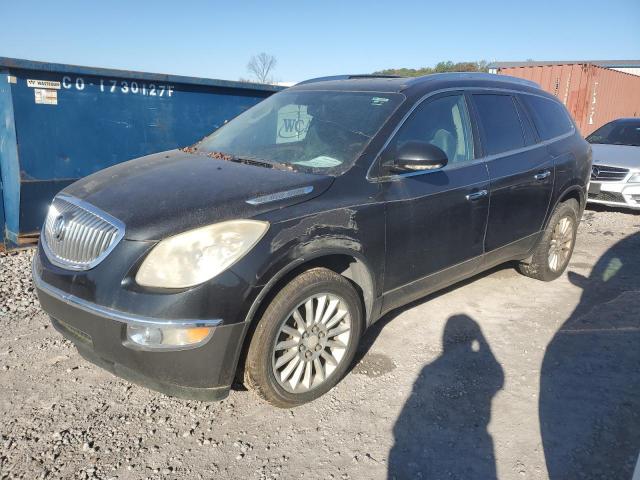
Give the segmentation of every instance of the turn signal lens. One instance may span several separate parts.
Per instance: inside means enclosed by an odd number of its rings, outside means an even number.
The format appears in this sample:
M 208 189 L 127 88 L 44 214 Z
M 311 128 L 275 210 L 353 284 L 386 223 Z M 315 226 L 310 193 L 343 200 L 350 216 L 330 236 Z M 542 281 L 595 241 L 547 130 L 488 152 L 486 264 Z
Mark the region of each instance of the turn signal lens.
M 165 327 L 139 325 L 131 324 L 127 326 L 127 341 L 138 346 L 153 349 L 167 349 L 178 348 L 188 346 L 195 346 L 206 341 L 210 336 L 213 330 L 213 327 L 177 327 L 173 326 Z
M 202 341 L 207 338 L 212 328 L 204 327 L 196 327 L 192 328 L 184 329 L 184 337 L 187 343 L 191 344 L 198 343 Z

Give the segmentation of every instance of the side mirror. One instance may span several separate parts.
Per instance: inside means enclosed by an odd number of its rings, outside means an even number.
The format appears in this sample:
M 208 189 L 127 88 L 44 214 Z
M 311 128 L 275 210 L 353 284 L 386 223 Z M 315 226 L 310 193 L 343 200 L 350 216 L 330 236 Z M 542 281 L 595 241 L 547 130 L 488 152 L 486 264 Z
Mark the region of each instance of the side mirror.
M 395 153 L 389 152 L 385 155 L 389 160 L 383 164 L 391 171 L 395 173 L 420 171 L 440 169 L 447 165 L 448 161 L 447 155 L 443 150 L 432 144 L 421 141 L 410 141 L 403 144 Z

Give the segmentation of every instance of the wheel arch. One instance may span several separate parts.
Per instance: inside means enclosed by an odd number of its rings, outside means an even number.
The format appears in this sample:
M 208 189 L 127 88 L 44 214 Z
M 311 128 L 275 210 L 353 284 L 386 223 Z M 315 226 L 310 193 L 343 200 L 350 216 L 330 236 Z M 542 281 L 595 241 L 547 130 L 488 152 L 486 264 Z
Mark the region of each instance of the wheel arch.
M 267 303 L 279 289 L 292 278 L 309 269 L 317 267 L 327 268 L 347 278 L 358 288 L 368 325 L 372 316 L 375 297 L 375 286 L 372 271 L 367 262 L 356 251 L 337 249 L 316 252 L 303 259 L 293 261 L 282 268 L 268 281 L 254 301 L 248 313 L 245 321 L 251 323 L 255 321 L 261 305 Z
M 586 199 L 583 187 L 579 185 L 571 185 L 563 190 L 561 194 L 559 194 L 557 199 L 555 203 L 549 212 L 545 221 L 544 226 L 542 230 L 546 229 L 551 218 L 558 205 L 570 199 L 574 199 L 578 202 L 579 210 L 578 214 L 579 214 L 578 218 L 580 218 L 586 204 Z
M 242 344 L 241 352 L 236 367 L 236 380 L 241 382 L 248 348 L 259 320 L 262 314 L 278 291 L 292 279 L 303 272 L 313 268 L 321 267 L 326 268 L 348 279 L 354 286 L 359 294 L 365 316 L 365 328 L 370 325 L 374 318 L 376 293 L 374 276 L 367 262 L 357 252 L 349 250 L 334 249 L 316 252 L 311 256 L 302 259 L 293 261 L 278 271 L 265 285 L 251 305 L 245 321 L 248 325 Z
M 563 192 L 563 193 L 559 198 L 557 204 L 562 203 L 572 198 L 576 200 L 581 210 L 583 209 L 586 202 L 585 196 L 583 191 L 580 186 L 572 186 Z

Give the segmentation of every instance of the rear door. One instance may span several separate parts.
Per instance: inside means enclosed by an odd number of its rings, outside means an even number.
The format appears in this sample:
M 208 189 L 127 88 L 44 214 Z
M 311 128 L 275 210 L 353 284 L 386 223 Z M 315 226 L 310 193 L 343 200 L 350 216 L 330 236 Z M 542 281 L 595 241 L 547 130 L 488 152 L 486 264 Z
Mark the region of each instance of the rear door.
M 493 262 L 527 253 L 533 245 L 543 224 L 553 191 L 554 173 L 553 161 L 550 156 L 545 145 L 538 141 L 528 116 L 517 98 L 509 93 L 498 92 L 492 93 L 478 92 L 472 94 L 474 109 L 480 127 L 483 152 L 489 172 L 491 184 L 490 193 L 490 210 L 485 241 L 486 261 Z

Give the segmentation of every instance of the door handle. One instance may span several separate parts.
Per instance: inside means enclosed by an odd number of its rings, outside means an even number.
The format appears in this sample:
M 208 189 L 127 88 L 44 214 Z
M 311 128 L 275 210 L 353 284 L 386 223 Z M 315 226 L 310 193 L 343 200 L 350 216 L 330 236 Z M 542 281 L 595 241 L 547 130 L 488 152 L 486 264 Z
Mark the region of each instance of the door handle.
M 546 170 L 544 171 L 534 175 L 534 179 L 539 181 L 545 179 L 551 175 L 551 174 L 550 170 Z
M 485 190 L 479 190 L 479 191 L 471 193 L 466 195 L 466 199 L 470 201 L 476 200 L 481 198 L 487 195 L 489 191 Z

